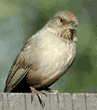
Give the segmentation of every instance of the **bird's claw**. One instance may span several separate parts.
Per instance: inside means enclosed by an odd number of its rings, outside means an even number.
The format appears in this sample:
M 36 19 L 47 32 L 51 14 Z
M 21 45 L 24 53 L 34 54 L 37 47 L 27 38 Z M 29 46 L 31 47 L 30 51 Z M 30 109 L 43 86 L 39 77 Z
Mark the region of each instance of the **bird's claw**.
M 30 88 L 32 92 L 31 99 L 31 104 L 33 100 L 33 92 L 36 93 L 37 97 L 38 96 L 39 101 L 43 108 L 44 108 L 45 104 L 45 103 L 41 98 L 40 93 L 45 95 L 47 98 L 47 94 L 43 92 L 39 91 L 38 92 L 35 88 L 31 87 Z

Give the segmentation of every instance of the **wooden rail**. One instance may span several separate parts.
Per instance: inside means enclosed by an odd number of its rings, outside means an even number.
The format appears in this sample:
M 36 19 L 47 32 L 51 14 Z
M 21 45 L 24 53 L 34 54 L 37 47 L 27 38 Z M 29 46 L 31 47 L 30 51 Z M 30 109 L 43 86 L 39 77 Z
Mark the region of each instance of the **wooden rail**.
M 45 104 L 44 109 L 40 104 L 38 98 L 36 94 L 33 95 L 33 100 L 31 104 L 31 93 L 23 93 L 25 94 L 21 93 L 0 93 L 0 110 L 97 110 L 97 94 L 95 93 L 72 93 L 74 94 L 66 93 L 59 93 L 57 94 L 47 93 L 47 97 L 42 94 L 41 95 L 42 100 L 44 100 Z

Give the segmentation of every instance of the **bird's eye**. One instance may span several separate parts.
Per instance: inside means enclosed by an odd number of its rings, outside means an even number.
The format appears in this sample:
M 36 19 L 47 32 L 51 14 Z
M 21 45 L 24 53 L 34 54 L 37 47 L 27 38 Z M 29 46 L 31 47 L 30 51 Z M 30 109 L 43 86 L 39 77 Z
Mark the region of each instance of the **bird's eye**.
M 61 17 L 60 20 L 61 23 L 64 21 Z

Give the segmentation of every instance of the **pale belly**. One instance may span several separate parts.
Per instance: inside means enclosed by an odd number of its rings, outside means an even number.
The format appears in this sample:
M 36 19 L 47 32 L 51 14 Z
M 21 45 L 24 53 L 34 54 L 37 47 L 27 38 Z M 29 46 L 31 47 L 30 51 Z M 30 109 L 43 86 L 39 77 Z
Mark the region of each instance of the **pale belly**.
M 67 45 L 63 43 L 64 44 L 59 45 L 59 47 L 56 47 L 56 44 L 52 45 L 46 47 L 46 51 L 44 47 L 43 51 L 42 49 L 38 57 L 37 54 L 35 59 L 37 59 L 39 63 L 38 68 L 39 69 L 33 70 L 33 69 L 29 71 L 29 73 L 27 75 L 27 82 L 31 85 L 36 88 L 47 87 L 49 86 L 59 79 L 66 71 L 68 69 L 74 58 L 76 53 L 76 48 L 74 44 L 67 44 Z

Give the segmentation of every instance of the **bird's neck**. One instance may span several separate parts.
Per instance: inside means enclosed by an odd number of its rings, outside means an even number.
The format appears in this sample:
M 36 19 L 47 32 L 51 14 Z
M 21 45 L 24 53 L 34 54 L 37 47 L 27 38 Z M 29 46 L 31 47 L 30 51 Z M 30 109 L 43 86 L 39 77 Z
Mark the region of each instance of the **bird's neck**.
M 62 41 L 64 41 L 76 43 L 77 39 L 76 36 L 73 40 L 67 39 L 69 38 L 64 35 L 64 30 L 62 34 L 62 32 L 59 31 L 61 30 L 56 29 L 58 30 L 50 28 L 49 27 L 47 28 L 49 32 L 53 34 L 62 39 Z

